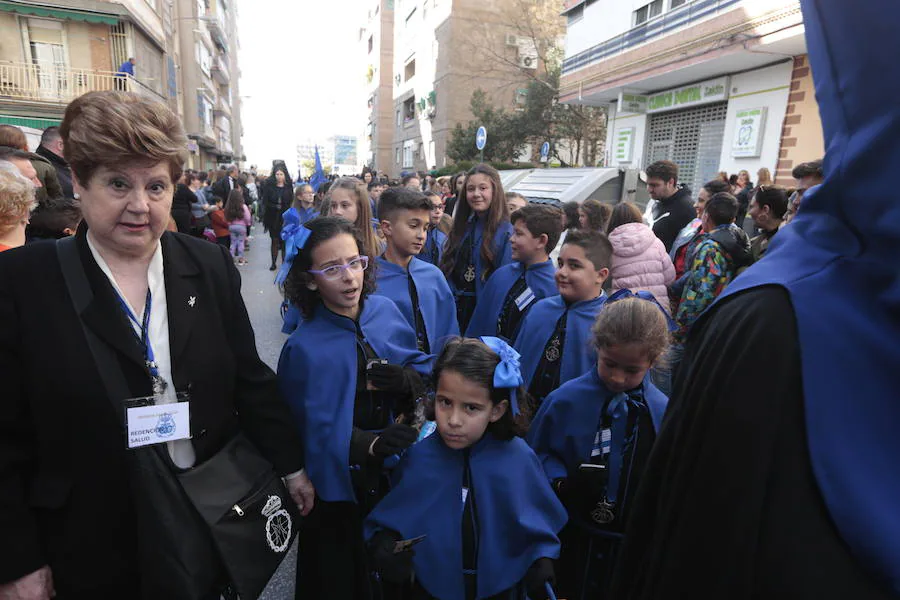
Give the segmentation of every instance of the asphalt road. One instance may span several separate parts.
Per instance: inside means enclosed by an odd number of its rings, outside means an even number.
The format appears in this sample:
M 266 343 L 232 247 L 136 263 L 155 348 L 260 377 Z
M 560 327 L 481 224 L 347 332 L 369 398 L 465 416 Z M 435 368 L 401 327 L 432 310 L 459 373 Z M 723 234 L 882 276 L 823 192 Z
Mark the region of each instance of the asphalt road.
M 238 267 L 242 280 L 242 293 L 256 337 L 256 345 L 261 359 L 275 371 L 281 349 L 287 336 L 281 333 L 282 320 L 279 309 L 282 297 L 276 286 L 273 284 L 275 273 L 268 270 L 270 262 L 270 239 L 260 223 L 255 223 L 251 232 L 250 249 L 246 256 L 249 261 L 248 265 Z M 296 559 L 296 544 L 295 544 L 261 596 L 260 600 L 288 600 L 293 598 L 294 590 Z

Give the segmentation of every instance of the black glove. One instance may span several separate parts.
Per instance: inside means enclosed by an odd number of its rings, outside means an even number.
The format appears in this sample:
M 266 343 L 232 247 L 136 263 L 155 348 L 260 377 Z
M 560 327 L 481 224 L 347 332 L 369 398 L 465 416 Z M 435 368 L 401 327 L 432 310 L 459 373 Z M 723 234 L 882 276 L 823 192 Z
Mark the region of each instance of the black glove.
M 369 544 L 374 568 L 380 572 L 384 580 L 394 583 L 403 583 L 410 580 L 413 570 L 412 560 L 415 552 L 411 549 L 395 554 L 393 550 L 395 543 L 400 540 L 400 536 L 393 531 L 383 530 L 375 534 Z
M 377 437 L 377 434 L 354 427 L 351 433 L 350 444 L 349 461 L 351 465 L 361 465 L 366 463 L 370 458 L 369 451 L 374 441 Z
M 376 457 L 383 459 L 394 455 L 408 448 L 417 440 L 418 434 L 417 430 L 408 425 L 395 423 L 390 425 L 382 431 L 375 441 L 372 447 L 372 454 Z
M 411 387 L 409 379 L 403 366 L 398 365 L 374 363 L 367 369 L 367 378 L 370 383 L 379 390 L 407 394 L 411 391 Z
M 547 600 L 549 597 L 546 590 L 546 583 L 550 582 L 551 587 L 555 588 L 555 574 L 552 561 L 549 558 L 543 557 L 534 562 L 525 575 L 525 584 L 528 596 L 530 600 Z

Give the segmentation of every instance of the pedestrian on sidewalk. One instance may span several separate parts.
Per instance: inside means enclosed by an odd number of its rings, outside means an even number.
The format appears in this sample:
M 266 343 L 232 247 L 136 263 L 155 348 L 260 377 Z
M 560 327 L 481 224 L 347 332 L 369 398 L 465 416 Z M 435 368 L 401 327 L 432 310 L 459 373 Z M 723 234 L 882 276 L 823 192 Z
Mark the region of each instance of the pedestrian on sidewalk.
M 243 193 L 240 188 L 236 188 L 230 192 L 228 200 L 225 206 L 225 218 L 228 224 L 228 229 L 230 237 L 230 247 L 232 258 L 240 265 L 246 265 L 247 261 L 244 257 L 246 239 L 252 222 L 252 217 L 243 197 Z

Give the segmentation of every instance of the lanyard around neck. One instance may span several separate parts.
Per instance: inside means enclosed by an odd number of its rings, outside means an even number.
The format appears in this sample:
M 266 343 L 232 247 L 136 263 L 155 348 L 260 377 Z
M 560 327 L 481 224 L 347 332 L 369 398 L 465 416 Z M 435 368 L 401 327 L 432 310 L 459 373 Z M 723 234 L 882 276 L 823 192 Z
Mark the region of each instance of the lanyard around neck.
M 149 329 L 152 304 L 152 295 L 150 290 L 148 289 L 145 302 L 145 306 L 142 320 L 139 321 L 120 294 L 116 294 L 120 306 L 131 324 L 137 325 L 140 329 L 140 335 L 131 326 L 131 331 L 143 349 L 145 362 L 151 376 L 155 379 L 160 376 L 158 366 L 155 361 L 153 350 L 149 338 Z

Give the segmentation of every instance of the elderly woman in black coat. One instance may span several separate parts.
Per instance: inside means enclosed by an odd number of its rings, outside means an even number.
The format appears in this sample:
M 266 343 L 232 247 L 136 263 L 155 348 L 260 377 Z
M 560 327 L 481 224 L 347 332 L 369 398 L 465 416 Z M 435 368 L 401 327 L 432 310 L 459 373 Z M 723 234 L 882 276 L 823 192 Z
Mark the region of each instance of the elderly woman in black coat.
M 132 399 L 143 398 L 151 410 L 161 407 L 184 418 L 179 424 L 166 412 L 152 431 L 169 437 L 155 446 L 154 455 L 166 456 L 172 473 L 182 474 L 206 464 L 235 438 L 243 435 L 286 481 L 291 496 L 307 513 L 312 507 L 314 489 L 303 471 L 304 457 L 289 411 L 278 395 L 275 375 L 258 357 L 237 271 L 223 247 L 166 230 L 175 189 L 185 156 L 186 141 L 179 119 L 165 106 L 125 92 L 93 92 L 76 98 L 67 108 L 61 128 L 76 193 L 80 196 L 83 221 L 72 243 L 36 244 L 0 254 L 0 379 L 3 383 L 0 429 L 0 598 L 113 598 L 184 597 L 159 591 L 171 582 L 147 573 L 158 565 L 142 560 L 147 534 L 165 523 L 147 523 L 139 495 L 132 493 L 142 475 L 131 468 L 139 439 L 130 429 L 135 416 L 121 409 Z M 70 286 L 75 264 L 83 271 L 84 294 Z M 164 548 L 152 548 L 160 557 L 178 551 L 185 537 Z M 200 596 L 219 598 L 218 581 Z M 119 386 L 109 385 L 112 372 L 118 375 Z

